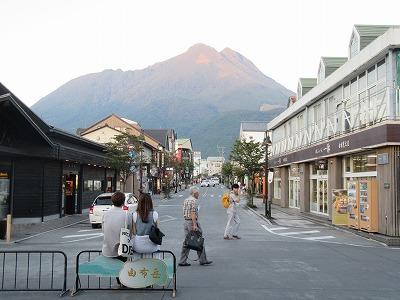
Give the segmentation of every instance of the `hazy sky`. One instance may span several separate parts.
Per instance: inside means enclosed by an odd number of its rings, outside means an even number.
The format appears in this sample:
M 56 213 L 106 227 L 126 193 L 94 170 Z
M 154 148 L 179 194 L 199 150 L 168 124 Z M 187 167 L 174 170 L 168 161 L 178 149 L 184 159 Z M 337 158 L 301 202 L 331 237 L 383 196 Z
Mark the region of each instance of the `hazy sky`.
M 0 81 L 27 104 L 31 105 L 69 80 L 85 74 L 110 69 L 134 70 L 141 69 L 184 52 L 193 44 L 201 42 L 220 50 L 228 46 L 247 57 L 266 75 L 295 91 L 298 77 L 316 77 L 320 56 L 347 56 L 347 48 L 353 24 L 399 24 L 400 1 L 354 0 L 349 1 L 331 0 L 306 0 L 302 1 L 288 0 L 257 1 L 247 0 L 239 1 L 205 0 L 199 1 L 183 0 L 137 1 L 65 0 L 25 0 L 0 0 Z

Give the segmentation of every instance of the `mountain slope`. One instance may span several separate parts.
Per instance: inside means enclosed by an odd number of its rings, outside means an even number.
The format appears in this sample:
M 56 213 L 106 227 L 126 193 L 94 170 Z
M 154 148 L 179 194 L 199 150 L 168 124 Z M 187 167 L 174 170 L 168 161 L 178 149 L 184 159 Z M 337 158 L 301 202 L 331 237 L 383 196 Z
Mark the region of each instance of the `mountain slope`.
M 237 52 L 227 48 L 220 52 L 204 44 L 195 44 L 184 53 L 163 62 L 157 63 L 145 69 L 132 71 L 111 70 L 85 75 L 68 82 L 36 103 L 32 108 L 37 113 L 46 121 L 54 126 L 73 131 L 80 127 L 85 127 L 113 112 L 120 115 L 137 121 L 144 127 L 158 128 L 167 127 L 175 128 L 181 137 L 193 133 L 194 143 L 200 150 L 205 151 L 206 140 L 202 137 L 197 137 L 196 132 L 208 133 L 206 124 L 235 112 L 237 118 L 242 118 L 237 115 L 241 110 L 246 116 L 248 111 L 253 111 L 256 116 L 261 106 L 267 104 L 284 107 L 288 97 L 293 93 L 258 70 L 252 62 Z M 235 130 L 240 131 L 238 126 Z

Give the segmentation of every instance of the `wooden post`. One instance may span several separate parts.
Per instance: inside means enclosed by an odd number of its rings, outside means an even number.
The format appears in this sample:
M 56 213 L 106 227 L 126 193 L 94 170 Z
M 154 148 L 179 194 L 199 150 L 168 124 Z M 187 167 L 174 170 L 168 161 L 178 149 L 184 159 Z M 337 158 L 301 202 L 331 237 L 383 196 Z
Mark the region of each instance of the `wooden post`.
M 7 214 L 6 236 L 6 241 L 9 242 L 11 241 L 11 231 L 12 221 L 11 214 Z

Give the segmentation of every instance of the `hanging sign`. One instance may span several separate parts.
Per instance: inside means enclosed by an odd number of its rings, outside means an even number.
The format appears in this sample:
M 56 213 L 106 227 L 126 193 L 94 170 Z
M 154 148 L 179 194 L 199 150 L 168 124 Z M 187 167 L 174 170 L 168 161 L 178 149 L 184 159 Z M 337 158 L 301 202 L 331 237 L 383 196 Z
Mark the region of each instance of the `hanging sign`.
M 272 183 L 273 182 L 274 172 L 269 171 L 268 176 L 268 183 Z
M 328 170 L 328 160 L 326 159 L 320 159 L 315 162 L 316 168 L 318 170 Z
M 141 259 L 130 262 L 125 262 L 119 274 L 119 278 L 122 284 L 128 287 L 135 288 L 142 288 L 153 285 L 158 285 L 162 286 L 166 284 L 168 280 L 167 266 L 164 261 L 157 259 Z

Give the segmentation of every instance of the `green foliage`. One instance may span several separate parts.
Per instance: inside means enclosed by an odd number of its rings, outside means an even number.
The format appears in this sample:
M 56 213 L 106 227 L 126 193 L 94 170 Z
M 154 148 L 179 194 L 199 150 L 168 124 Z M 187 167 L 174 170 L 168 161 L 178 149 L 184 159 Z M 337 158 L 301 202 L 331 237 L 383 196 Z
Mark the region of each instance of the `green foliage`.
M 248 175 L 252 182 L 252 183 L 248 188 L 249 193 L 250 191 L 249 206 L 253 206 L 254 184 L 254 178 L 255 174 L 261 170 L 262 164 L 262 160 L 265 154 L 265 148 L 262 143 L 255 142 L 252 140 L 248 141 L 242 140 L 236 140 L 233 146 L 231 153 L 231 160 L 237 164 L 237 167 L 235 167 L 235 171 L 239 173 L 242 171 L 244 175 Z M 241 178 L 241 176 L 235 175 L 237 176 Z
M 106 147 L 105 151 L 107 155 L 108 164 L 119 172 L 122 180 L 124 184 L 125 184 L 128 177 L 134 173 L 134 169 L 139 166 L 147 162 L 143 155 L 143 148 L 144 136 L 134 136 L 127 133 L 122 133 L 114 137 L 115 138 L 110 142 L 106 143 Z

